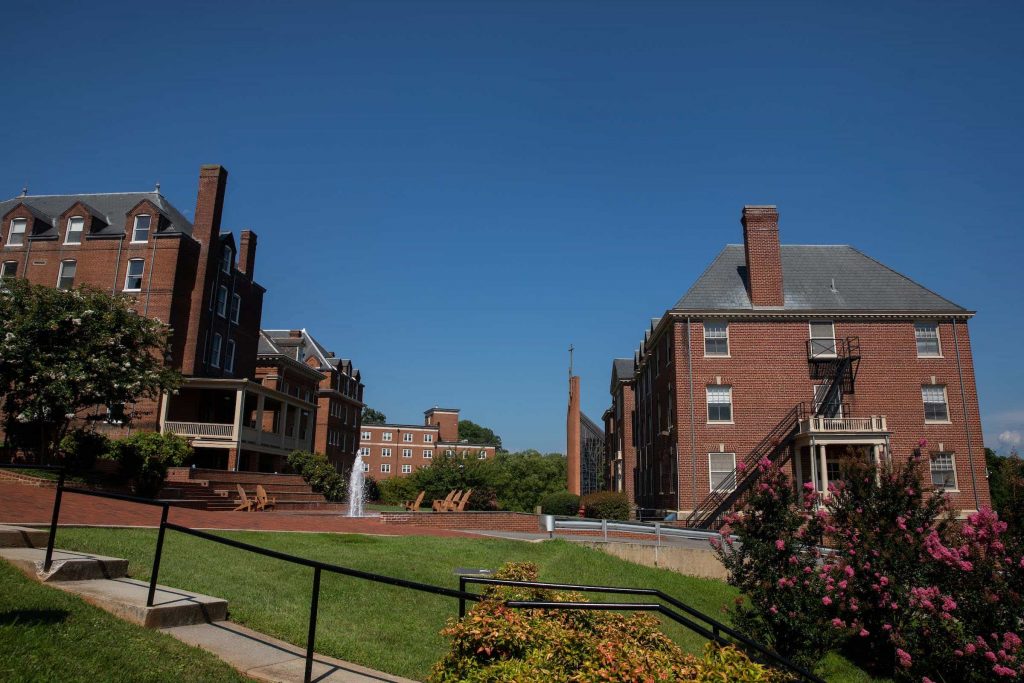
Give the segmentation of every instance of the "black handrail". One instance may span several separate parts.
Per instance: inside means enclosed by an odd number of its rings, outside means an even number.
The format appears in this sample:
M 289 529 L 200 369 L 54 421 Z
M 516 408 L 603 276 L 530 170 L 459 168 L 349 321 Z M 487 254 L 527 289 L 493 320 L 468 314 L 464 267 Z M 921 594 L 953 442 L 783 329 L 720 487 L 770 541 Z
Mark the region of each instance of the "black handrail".
M 749 655 L 751 650 L 759 655 L 762 660 L 766 659 L 815 683 L 825 683 L 822 679 L 779 654 L 721 622 L 693 608 L 679 600 L 657 589 L 601 586 L 508 580 L 468 576 L 460 576 L 460 589 L 464 589 L 467 583 L 541 589 L 626 595 L 644 595 L 653 596 L 665 601 L 677 609 L 705 623 L 707 627 L 700 625 L 660 604 L 636 603 L 594 603 L 519 601 L 506 601 L 506 606 L 518 608 L 557 609 L 577 609 L 626 611 L 634 609 L 641 611 L 658 611 L 703 637 L 722 645 L 742 645 Z M 460 618 L 465 615 L 465 603 L 460 599 Z M 731 642 L 722 636 L 723 632 L 736 642 Z

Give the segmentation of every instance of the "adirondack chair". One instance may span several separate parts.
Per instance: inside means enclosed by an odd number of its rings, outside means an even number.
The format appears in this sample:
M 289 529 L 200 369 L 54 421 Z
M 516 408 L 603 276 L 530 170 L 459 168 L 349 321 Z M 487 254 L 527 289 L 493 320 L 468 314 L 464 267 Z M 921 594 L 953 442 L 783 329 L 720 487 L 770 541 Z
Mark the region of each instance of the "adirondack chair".
M 445 511 L 447 507 L 451 502 L 451 501 L 456 494 L 456 491 L 452 490 L 444 500 L 439 499 L 435 499 L 432 504 L 432 511 L 438 512 Z
M 256 489 L 256 511 L 274 508 L 276 505 L 276 497 L 272 498 L 268 497 L 266 492 L 262 485 L 257 484 Z
M 232 511 L 253 511 L 253 501 L 248 498 L 244 490 L 240 484 L 236 484 L 236 486 L 239 496 L 238 502 L 241 503 Z
M 417 512 L 419 509 L 425 495 L 425 490 L 423 490 L 414 501 L 405 501 L 402 506 L 408 511 Z
M 469 499 L 473 489 L 470 489 L 465 491 L 462 497 L 457 506 L 452 507 L 451 510 L 460 512 L 464 511 L 466 505 Z

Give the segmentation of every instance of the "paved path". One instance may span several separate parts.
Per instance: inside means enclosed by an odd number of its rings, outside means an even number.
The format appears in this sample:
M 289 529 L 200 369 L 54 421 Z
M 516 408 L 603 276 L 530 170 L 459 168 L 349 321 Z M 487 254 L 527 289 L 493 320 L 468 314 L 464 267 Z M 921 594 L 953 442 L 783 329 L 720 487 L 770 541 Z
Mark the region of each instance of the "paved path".
M 325 532 L 387 535 L 468 536 L 462 532 L 413 526 L 385 525 L 376 518 L 351 519 L 337 514 L 281 512 L 217 512 L 171 507 L 168 520 L 173 523 L 200 529 Z M 159 525 L 161 508 L 134 503 L 64 492 L 60 516 L 60 525 L 80 525 L 138 527 L 155 527 Z M 0 524 L 50 524 L 55 489 L 0 482 Z

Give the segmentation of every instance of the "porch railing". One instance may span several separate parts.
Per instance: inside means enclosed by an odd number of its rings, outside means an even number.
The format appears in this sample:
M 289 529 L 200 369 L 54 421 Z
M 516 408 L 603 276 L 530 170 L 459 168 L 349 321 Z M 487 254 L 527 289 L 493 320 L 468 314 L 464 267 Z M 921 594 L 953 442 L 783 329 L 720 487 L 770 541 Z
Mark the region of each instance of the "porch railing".
M 887 422 L 885 416 L 856 417 L 836 417 L 812 416 L 800 421 L 800 433 L 845 433 L 850 432 L 861 433 L 887 432 Z
M 195 422 L 188 422 L 166 421 L 164 424 L 164 431 L 187 437 L 223 438 L 227 439 L 231 439 L 235 438 L 234 424 L 230 424 Z

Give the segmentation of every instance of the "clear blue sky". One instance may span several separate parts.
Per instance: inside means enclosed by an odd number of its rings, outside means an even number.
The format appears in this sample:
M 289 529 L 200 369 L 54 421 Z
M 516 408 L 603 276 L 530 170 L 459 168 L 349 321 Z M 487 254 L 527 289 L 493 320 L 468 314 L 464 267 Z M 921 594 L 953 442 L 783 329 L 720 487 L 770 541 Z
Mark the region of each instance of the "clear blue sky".
M 516 2 L 389 2 L 15 3 L 6 7 L 0 64 L 4 85 L 0 197 L 16 196 L 26 180 L 33 194 L 146 190 L 159 180 L 165 196 L 191 216 L 199 164 L 221 163 L 230 170 L 225 229 L 253 228 L 260 238 L 256 276 L 268 289 L 263 318 L 265 327 L 304 327 L 363 371 L 367 401 L 396 421 L 416 422 L 431 404 L 461 407 L 464 417 L 494 428 L 512 449 L 564 450 L 567 346 L 575 343 L 585 411 L 596 420 L 607 405 L 611 358 L 631 355 L 648 321 L 671 306 L 725 243 L 740 241 L 739 210 L 744 203 L 778 204 L 784 243 L 849 243 L 979 314 L 970 325 L 987 443 L 996 447 L 1024 431 L 1024 333 L 1021 274 L 1024 251 L 1024 3 L 976 3 L 550 2 Z

